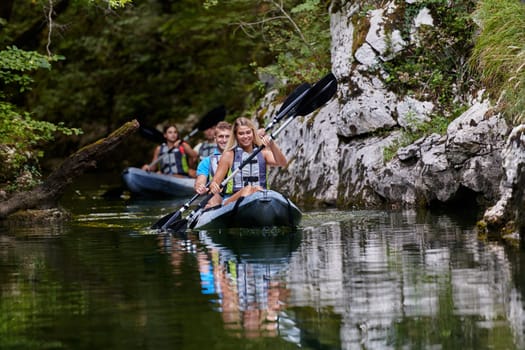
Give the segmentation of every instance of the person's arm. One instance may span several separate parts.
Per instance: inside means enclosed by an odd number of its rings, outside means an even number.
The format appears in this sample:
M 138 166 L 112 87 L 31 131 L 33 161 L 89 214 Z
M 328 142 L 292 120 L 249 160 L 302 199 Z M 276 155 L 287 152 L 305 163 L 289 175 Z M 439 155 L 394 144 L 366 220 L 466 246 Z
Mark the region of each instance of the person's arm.
M 233 162 L 233 151 L 224 151 L 219 161 L 218 165 L 217 170 L 210 184 L 210 191 L 215 194 L 220 193 L 221 191 L 220 184 L 224 179 Z
M 207 181 L 207 176 L 201 175 L 197 175 L 197 177 L 194 186 L 195 191 L 200 195 L 202 195 L 208 192 L 206 185 Z
M 266 148 L 267 152 L 264 152 L 266 161 L 268 165 L 273 166 L 278 166 L 282 167 L 287 165 L 287 160 L 281 150 L 275 142 L 269 136 L 265 136 L 261 138 L 261 139 Z
M 206 156 L 199 164 L 197 168 L 196 174 L 197 176 L 194 186 L 195 191 L 199 194 L 201 195 L 206 193 L 207 191 L 206 185 L 208 178 L 209 174 L 210 162 L 210 158 Z
M 182 145 L 188 157 L 188 160 L 190 168 L 195 168 L 196 163 L 198 158 L 198 153 L 187 143 L 186 142 L 182 142 Z
M 153 153 L 153 157 L 151 163 L 147 164 L 144 164 L 142 167 L 143 170 L 150 171 L 154 170 L 158 165 L 158 159 L 160 151 L 160 146 L 157 146 L 154 151 Z M 151 166 L 150 168 L 150 164 L 154 164 Z

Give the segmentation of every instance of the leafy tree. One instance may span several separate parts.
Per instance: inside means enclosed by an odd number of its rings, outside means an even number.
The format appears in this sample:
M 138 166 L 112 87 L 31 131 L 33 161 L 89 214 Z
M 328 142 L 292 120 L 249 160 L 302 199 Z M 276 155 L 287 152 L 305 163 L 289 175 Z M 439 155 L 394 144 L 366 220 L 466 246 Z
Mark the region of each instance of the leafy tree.
M 58 59 L 58 56 L 46 57 L 35 52 L 25 51 L 9 46 L 6 50 L 0 51 L 0 84 L 2 88 L 0 92 L 0 160 L 4 165 L 0 174 L 0 183 L 11 184 L 6 189 L 28 188 L 37 183 L 40 173 L 37 158 L 43 156 L 42 152 L 37 150 L 40 143 L 52 141 L 56 132 L 60 132 L 68 135 L 81 133 L 79 129 L 67 128 L 61 123 L 57 124 L 32 119 L 29 113 L 20 111 L 13 103 L 7 101 L 10 96 L 29 90 L 33 79 L 26 73 L 41 68 L 50 69 L 50 63 Z
M 30 90 L 34 81 L 31 73 L 40 69 L 51 70 L 51 62 L 56 62 L 63 57 L 51 54 L 46 56 L 33 51 L 26 51 L 13 46 L 8 46 L 0 52 L 0 161 L 3 165 L 0 174 L 0 185 L 8 191 L 32 188 L 40 179 L 40 170 L 38 159 L 44 155 L 40 148 L 42 144 L 53 140 L 57 132 L 67 135 L 80 134 L 81 129 L 65 127 L 62 122 L 56 124 L 35 119 L 16 104 L 20 99 L 20 95 Z M 5 1 L 0 9 L 0 24 L 5 25 L 10 17 L 13 9 L 13 1 Z M 2 42 L 10 41 L 9 31 L 7 34 L 2 36 Z M 123 0 L 120 2 L 114 1 L 112 6 L 129 1 Z

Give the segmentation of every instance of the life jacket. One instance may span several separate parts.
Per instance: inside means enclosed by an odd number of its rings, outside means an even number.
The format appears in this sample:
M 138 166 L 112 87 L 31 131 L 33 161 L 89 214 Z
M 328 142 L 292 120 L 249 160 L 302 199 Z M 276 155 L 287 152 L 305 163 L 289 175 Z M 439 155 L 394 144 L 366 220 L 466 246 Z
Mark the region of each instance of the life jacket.
M 213 155 L 216 148 L 216 144 L 213 143 L 203 142 L 200 147 L 199 149 L 199 153 L 200 159 L 202 159 L 208 156 L 212 156 Z
M 237 192 L 247 185 L 258 185 L 264 188 L 269 188 L 267 181 L 267 168 L 265 159 L 261 151 L 233 177 L 233 182 L 228 184 L 226 193 L 228 193 L 228 187 L 231 187 L 232 193 Z M 245 152 L 241 147 L 237 146 L 234 150 L 234 157 L 231 171 L 233 171 L 239 167 L 244 160 L 250 156 L 250 153 Z M 257 147 L 253 149 L 256 151 Z
M 221 154 L 214 154 L 210 156 L 209 155 L 210 162 L 209 169 L 209 173 L 208 177 L 210 181 L 212 180 L 217 170 L 219 161 L 221 156 Z
M 218 154 L 214 153 L 213 155 L 209 156 L 210 162 L 209 166 L 208 181 L 211 182 L 217 170 L 219 161 L 222 154 Z M 229 194 L 228 195 L 233 193 L 233 188 L 231 180 L 223 190 L 222 193 L 227 194 Z M 229 169 L 227 175 L 228 177 L 232 173 L 231 169 Z
M 160 161 L 160 168 L 162 173 L 165 174 L 171 175 L 175 174 L 188 175 L 189 169 L 187 158 L 183 146 L 181 145 L 175 149 L 172 149 L 170 153 L 167 143 L 162 143 L 160 149 L 159 155 Z

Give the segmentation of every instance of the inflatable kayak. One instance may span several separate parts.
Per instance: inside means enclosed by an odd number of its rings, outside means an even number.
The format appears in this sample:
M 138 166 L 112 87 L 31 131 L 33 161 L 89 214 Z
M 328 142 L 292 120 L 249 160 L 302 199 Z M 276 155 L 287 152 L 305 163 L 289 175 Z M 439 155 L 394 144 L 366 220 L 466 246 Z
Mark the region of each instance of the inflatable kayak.
M 289 227 L 293 228 L 298 226 L 302 217 L 302 213 L 298 207 L 286 197 L 278 192 L 271 190 L 263 190 L 255 193 L 249 196 L 240 198 L 239 200 L 217 208 L 213 208 L 203 211 L 202 214 L 189 223 L 189 227 L 194 229 L 209 228 L 234 228 L 238 227 L 247 228 L 276 227 Z
M 189 177 L 178 177 L 151 172 L 148 172 L 138 168 L 130 167 L 123 170 L 122 177 L 126 186 L 132 194 L 145 197 L 187 197 L 194 194 L 194 179 Z

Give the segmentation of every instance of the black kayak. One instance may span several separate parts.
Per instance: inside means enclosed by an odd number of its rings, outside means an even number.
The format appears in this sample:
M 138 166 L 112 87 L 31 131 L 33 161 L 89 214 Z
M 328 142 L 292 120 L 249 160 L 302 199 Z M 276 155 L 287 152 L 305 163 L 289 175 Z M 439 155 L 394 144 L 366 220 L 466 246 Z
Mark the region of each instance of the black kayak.
M 243 197 L 236 201 L 217 208 L 213 208 L 203 211 L 202 214 L 189 223 L 189 227 L 194 229 L 213 228 L 250 228 L 273 227 L 289 227 L 293 228 L 298 226 L 302 217 L 302 213 L 296 205 L 286 197 L 278 192 L 271 190 L 263 190 L 246 197 Z

